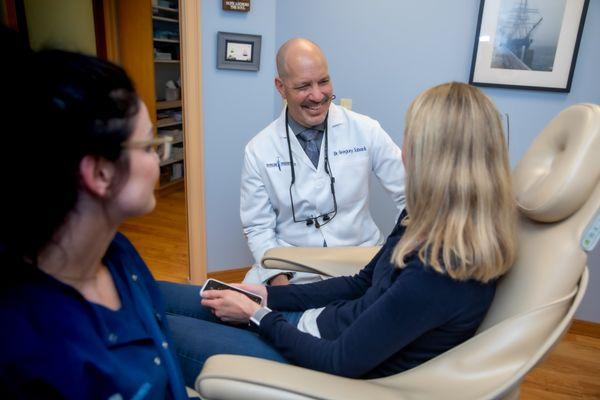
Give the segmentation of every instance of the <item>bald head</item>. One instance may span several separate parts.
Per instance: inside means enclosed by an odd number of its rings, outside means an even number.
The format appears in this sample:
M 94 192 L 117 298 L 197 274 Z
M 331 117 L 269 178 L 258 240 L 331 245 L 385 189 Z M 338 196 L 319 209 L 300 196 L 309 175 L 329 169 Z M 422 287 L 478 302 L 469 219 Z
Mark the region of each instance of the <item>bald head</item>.
M 324 64 L 325 68 L 327 68 L 327 61 L 325 56 L 318 45 L 308 39 L 300 38 L 294 38 L 285 42 L 278 50 L 276 58 L 276 65 L 279 78 L 284 79 L 290 74 L 290 68 L 294 68 L 305 61 L 310 60 Z
M 281 95 L 287 102 L 287 111 L 290 117 L 300 124 L 306 127 L 312 127 L 321 124 L 326 118 L 333 96 L 333 88 L 328 70 L 327 61 L 321 49 L 314 43 L 306 39 L 296 38 L 288 41 L 282 45 L 277 54 L 277 67 L 279 76 L 274 79 L 275 86 Z

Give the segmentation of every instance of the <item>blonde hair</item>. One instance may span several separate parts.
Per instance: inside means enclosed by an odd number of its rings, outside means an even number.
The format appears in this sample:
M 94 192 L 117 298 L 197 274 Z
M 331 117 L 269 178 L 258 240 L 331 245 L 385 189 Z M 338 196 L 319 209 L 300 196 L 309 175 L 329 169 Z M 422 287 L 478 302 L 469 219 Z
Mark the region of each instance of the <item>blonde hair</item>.
M 405 265 L 405 257 L 417 250 L 419 259 L 439 273 L 446 273 L 455 280 L 474 279 L 485 283 L 504 274 L 514 262 L 516 251 L 516 211 L 506 145 L 499 113 L 489 98 L 476 88 L 466 84 L 451 82 L 431 88 L 419 95 L 407 110 L 403 148 L 407 179 L 406 188 L 408 218 L 403 221 L 406 231 L 394 250 L 392 259 L 402 269 Z

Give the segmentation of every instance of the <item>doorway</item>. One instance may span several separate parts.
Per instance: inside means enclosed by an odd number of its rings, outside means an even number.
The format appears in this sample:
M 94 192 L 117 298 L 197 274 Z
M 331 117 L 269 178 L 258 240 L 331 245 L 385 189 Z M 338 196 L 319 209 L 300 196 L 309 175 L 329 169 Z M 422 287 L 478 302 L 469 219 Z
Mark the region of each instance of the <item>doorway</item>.
M 167 117 L 172 119 L 173 124 L 157 129 L 157 135 L 163 130 L 181 134 L 177 139 L 175 157 L 161 167 L 162 183 L 156 187 L 157 207 L 151 214 L 126 221 L 120 229 L 134 244 L 157 279 L 179 282 L 202 283 L 206 276 L 206 246 L 204 221 L 203 144 L 202 117 L 200 37 L 200 3 L 196 0 L 65 0 L 49 2 L 38 2 L 30 0 L 2 0 L 2 18 L 5 24 L 26 34 L 33 48 L 46 46 L 81 52 L 108 59 L 122 65 L 132 77 L 140 96 L 145 102 L 157 126 L 157 113 L 168 107 Z M 164 82 L 169 71 L 175 71 L 181 78 L 181 95 L 165 99 Z M 164 53 L 172 52 L 170 60 L 164 59 L 157 63 L 156 47 Z M 161 69 L 161 87 L 156 86 L 154 71 L 159 63 Z M 168 37 L 168 26 L 177 26 L 178 40 Z M 161 32 L 157 47 L 154 31 L 158 25 Z
M 181 282 L 202 283 L 206 277 L 206 252 L 204 208 L 203 138 L 202 119 L 200 5 L 199 0 L 94 0 L 97 17 L 102 18 L 105 33 L 106 55 L 118 55 L 118 60 L 131 75 L 157 126 L 157 133 L 173 131 L 176 135 L 181 132 L 179 151 L 173 160 L 179 160 L 160 168 L 165 181 L 157 189 L 157 208 L 152 214 L 132 220 L 123 226 L 157 278 Z M 180 97 L 169 98 L 166 89 L 167 82 L 180 87 Z M 179 72 L 180 79 L 173 78 L 172 71 Z

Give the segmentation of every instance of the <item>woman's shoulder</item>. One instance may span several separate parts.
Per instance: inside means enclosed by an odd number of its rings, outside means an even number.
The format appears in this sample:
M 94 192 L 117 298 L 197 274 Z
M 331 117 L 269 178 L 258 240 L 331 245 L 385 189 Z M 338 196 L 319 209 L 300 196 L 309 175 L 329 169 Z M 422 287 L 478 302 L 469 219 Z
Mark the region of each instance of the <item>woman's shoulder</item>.
M 116 232 L 116 233 L 110 245 L 109 250 L 131 253 L 135 253 L 137 255 L 137 251 L 134 246 L 131 242 L 124 234 L 120 232 Z
M 150 270 L 133 245 L 126 236 L 121 233 L 117 233 L 114 238 L 107 252 L 106 259 L 121 275 L 126 284 L 141 289 L 143 293 L 147 294 L 153 304 L 157 304 L 161 302 L 158 286 Z
M 404 219 L 408 216 L 406 209 L 404 209 L 400 214 L 391 232 L 387 237 L 384 245 L 389 247 L 390 246 L 394 246 L 400 239 L 403 235 L 407 227 L 403 223 Z
M 95 321 L 88 305 L 80 294 L 73 289 L 44 274 L 33 267 L 28 271 L 26 266 L 19 266 L 25 269 L 11 275 L 10 282 L 10 287 L 3 285 L 0 295 L 0 319 L 5 322 L 0 334 L 0 362 L 3 368 L 12 363 L 25 366 L 27 359 L 37 360 L 42 354 L 44 359 L 48 359 L 48 352 L 56 353 L 58 359 L 64 359 L 69 356 L 66 346 L 73 341 L 69 339 L 81 331 L 81 337 L 94 337 L 95 327 Z
M 13 257 L 2 254 L 0 257 L 0 266 L 5 273 L 0 281 L 0 313 L 10 312 L 18 307 L 21 308 L 32 306 L 42 306 L 50 304 L 47 299 L 59 302 L 65 299 L 76 298 L 77 294 L 74 290 L 46 274 L 33 265 L 24 261 L 20 261 Z M 27 311 L 18 316 L 27 317 Z

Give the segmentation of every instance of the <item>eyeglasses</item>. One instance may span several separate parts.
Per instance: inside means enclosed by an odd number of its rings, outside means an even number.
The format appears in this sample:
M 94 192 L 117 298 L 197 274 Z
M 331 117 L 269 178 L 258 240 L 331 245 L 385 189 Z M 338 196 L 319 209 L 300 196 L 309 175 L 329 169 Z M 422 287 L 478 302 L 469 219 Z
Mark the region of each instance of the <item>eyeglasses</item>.
M 295 223 L 302 222 L 306 223 L 306 226 L 314 225 L 318 229 L 332 220 L 337 214 L 337 204 L 335 192 L 335 179 L 331 172 L 328 155 L 328 136 L 327 125 L 328 115 L 326 116 L 325 121 L 324 142 L 325 140 L 324 153 L 324 167 L 326 172 L 330 178 L 330 185 L 333 201 L 333 210 L 314 217 L 310 217 L 303 219 L 297 219 L 295 212 L 294 201 L 292 193 L 295 182 L 295 169 L 291 146 L 289 130 L 289 124 L 288 111 L 286 107 L 286 119 L 285 123 L 286 127 L 286 134 L 290 161 L 291 181 L 289 191 L 293 220 Z
M 124 148 L 133 149 L 141 149 L 147 152 L 154 151 L 158 155 L 160 162 L 167 160 L 170 156 L 173 139 L 171 136 L 161 135 L 157 137 L 152 139 L 141 141 L 133 141 L 122 144 Z

